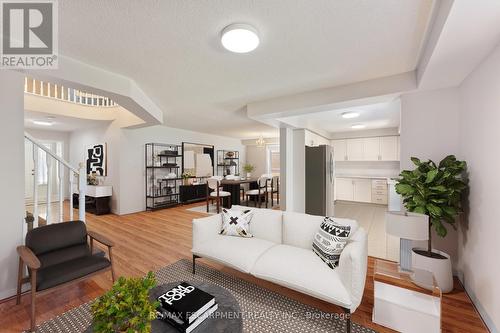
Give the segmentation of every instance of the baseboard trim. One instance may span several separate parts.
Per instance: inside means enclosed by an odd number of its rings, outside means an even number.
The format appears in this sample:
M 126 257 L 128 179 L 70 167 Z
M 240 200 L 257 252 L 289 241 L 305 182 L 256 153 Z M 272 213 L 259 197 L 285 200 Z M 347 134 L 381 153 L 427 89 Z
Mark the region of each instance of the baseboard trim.
M 493 322 L 491 318 L 484 308 L 481 303 L 476 296 L 474 292 L 469 289 L 464 282 L 464 277 L 462 272 L 458 272 L 457 276 L 459 280 L 476 310 L 479 314 L 484 323 L 491 333 L 500 333 L 500 332 L 497 328 Z

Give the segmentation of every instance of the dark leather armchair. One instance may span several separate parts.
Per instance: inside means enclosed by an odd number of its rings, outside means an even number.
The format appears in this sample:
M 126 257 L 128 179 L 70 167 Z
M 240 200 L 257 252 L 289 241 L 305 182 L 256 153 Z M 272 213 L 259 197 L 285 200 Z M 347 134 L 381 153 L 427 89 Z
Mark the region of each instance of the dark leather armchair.
M 81 221 L 74 221 L 48 225 L 31 230 L 26 234 L 25 246 L 18 246 L 17 251 L 20 257 L 19 264 L 17 295 L 17 304 L 20 304 L 21 288 L 24 283 L 31 282 L 31 330 L 35 331 L 35 302 L 36 296 L 53 288 L 82 280 L 99 273 L 110 270 L 114 281 L 114 273 L 112 263 L 112 251 L 113 243 L 104 237 L 92 231 L 87 231 L 85 223 Z M 93 246 L 94 240 L 108 247 L 108 258 L 101 254 L 93 254 Z M 28 276 L 24 278 L 25 264 L 28 269 Z

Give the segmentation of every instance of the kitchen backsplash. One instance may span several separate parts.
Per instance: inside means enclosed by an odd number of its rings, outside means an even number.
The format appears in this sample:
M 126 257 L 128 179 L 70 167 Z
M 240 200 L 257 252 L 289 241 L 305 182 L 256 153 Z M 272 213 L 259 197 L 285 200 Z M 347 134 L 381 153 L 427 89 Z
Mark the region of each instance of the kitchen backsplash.
M 369 162 L 361 161 L 357 162 L 351 161 L 337 161 L 336 164 L 336 171 L 335 169 L 336 176 L 371 176 L 392 177 L 396 177 L 400 172 L 400 162 L 389 161 L 385 162 L 378 161 L 374 162 Z

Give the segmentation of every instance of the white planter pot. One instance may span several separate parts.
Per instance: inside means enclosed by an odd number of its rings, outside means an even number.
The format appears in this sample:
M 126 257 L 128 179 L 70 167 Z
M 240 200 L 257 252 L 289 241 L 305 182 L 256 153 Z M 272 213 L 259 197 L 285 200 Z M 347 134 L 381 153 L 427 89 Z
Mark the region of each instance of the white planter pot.
M 251 178 L 251 173 L 246 173 L 246 178 Z
M 443 293 L 450 293 L 453 289 L 453 282 L 452 267 L 450 257 L 447 253 L 434 249 L 433 248 L 431 252 L 439 254 L 445 257 L 445 259 L 433 258 L 418 254 L 414 250 L 421 250 L 425 251 L 425 249 L 419 248 L 414 248 L 412 252 L 412 267 L 421 269 L 429 271 L 433 273 L 437 283 L 439 287 Z

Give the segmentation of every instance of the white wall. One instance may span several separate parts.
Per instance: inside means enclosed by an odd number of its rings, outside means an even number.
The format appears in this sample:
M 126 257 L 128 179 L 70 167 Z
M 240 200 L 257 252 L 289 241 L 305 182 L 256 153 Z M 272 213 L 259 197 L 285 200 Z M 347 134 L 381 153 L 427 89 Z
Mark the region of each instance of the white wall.
M 72 132 L 70 136 L 70 157 L 69 161 L 71 165 L 78 168 L 79 164 L 83 163 L 85 169 L 86 153 L 86 148 L 90 145 L 107 142 L 107 177 L 100 177 L 104 185 L 113 185 L 112 208 L 112 213 L 120 214 L 120 193 L 119 189 L 120 185 L 120 138 L 122 129 L 120 129 L 116 121 L 110 124 L 106 123 L 105 125 L 87 129 Z
M 309 130 L 304 130 L 304 136 L 305 145 L 309 146 L 330 145 L 330 140 Z
M 492 53 L 462 84 L 459 89 L 461 106 L 460 119 L 460 139 L 461 155 L 468 163 L 470 185 L 469 204 L 468 213 L 460 227 L 459 238 L 459 268 L 463 274 L 462 279 L 466 289 L 480 311 L 492 332 L 499 332 L 500 326 L 500 285 L 497 280 L 500 275 L 500 266 L 499 262 L 500 246 L 499 238 L 500 234 L 500 179 L 499 174 L 500 156 L 499 152 L 500 134 L 500 47 L 497 47 Z
M 246 162 L 256 167 L 252 173 L 255 176 L 259 176 L 263 174 L 267 173 L 267 153 L 268 151 L 266 147 L 261 147 L 254 145 L 247 145 L 246 148 Z
M 436 163 L 449 154 L 455 154 L 457 158 L 461 158 L 459 146 L 459 97 L 457 88 L 418 92 L 401 96 L 402 108 L 400 132 L 401 160 L 401 170 L 415 168 L 410 159 L 413 156 L 422 159 L 433 159 Z M 457 269 L 458 257 L 458 234 L 451 226 L 447 226 L 448 232 L 447 238 L 442 238 L 433 233 L 433 246 L 450 254 L 454 269 Z
M 0 149 L 2 153 L 2 163 L 0 163 L 0 173 L 2 177 L 2 184 L 0 192 L 0 211 L 2 212 L 0 238 L 0 299 L 15 295 L 18 263 L 16 247 L 23 244 L 24 189 L 24 76 L 20 73 L 12 71 L 2 70 L 0 76 L 0 92 L 1 110 L 0 133 Z

